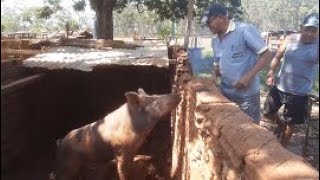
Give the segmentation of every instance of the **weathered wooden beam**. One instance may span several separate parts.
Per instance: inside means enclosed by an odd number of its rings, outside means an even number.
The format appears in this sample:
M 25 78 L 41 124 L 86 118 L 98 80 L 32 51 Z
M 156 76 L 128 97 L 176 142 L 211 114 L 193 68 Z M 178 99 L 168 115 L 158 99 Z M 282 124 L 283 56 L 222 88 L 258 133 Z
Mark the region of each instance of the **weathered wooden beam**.
M 38 74 L 24 78 L 17 80 L 9 84 L 1 86 L 1 96 L 2 96 L 9 93 L 22 88 L 26 87 L 43 78 L 45 75 L 44 73 L 40 73 Z
M 2 47 L 1 52 L 1 59 L 7 59 L 11 57 L 18 57 L 24 59 L 26 59 L 40 53 L 42 52 L 39 50 L 22 49 L 19 50 L 15 49 L 9 49 L 5 48 L 4 50 Z
M 188 8 L 187 23 L 187 28 L 184 39 L 184 48 L 187 49 L 189 45 L 189 39 L 191 30 L 191 26 L 193 17 L 194 7 L 195 0 L 190 0 L 189 3 Z
M 77 38 L 73 39 L 64 39 L 62 40 L 61 45 L 66 46 L 76 46 L 90 48 L 101 48 L 105 47 L 120 48 L 130 49 L 134 49 L 141 46 L 134 44 L 125 43 L 124 41 L 116 40 L 112 40 L 100 39 L 96 40 L 90 39 L 80 39 Z

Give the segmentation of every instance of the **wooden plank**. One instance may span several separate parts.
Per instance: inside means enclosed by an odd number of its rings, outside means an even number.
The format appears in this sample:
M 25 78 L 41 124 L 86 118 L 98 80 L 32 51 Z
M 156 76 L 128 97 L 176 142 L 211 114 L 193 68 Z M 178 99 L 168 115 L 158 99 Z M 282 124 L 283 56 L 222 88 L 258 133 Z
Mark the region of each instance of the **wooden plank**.
M 1 53 L 13 54 L 20 53 L 18 54 L 29 55 L 33 55 L 41 53 L 41 50 L 33 50 L 23 49 L 19 50 L 15 49 L 10 49 L 4 48 L 6 49 L 1 49 Z
M 2 47 L 1 52 L 1 59 L 9 59 L 10 57 L 13 58 L 17 58 L 26 59 L 35 55 L 41 53 L 41 50 L 29 50 L 23 49 L 19 50 L 15 49 L 6 49 L 8 48 L 4 49 Z
M 43 78 L 45 75 L 44 73 L 40 73 L 38 74 L 24 78 L 18 80 L 6 85 L 1 86 L 1 96 L 9 93 L 16 90 L 27 86 L 32 84 L 37 81 Z

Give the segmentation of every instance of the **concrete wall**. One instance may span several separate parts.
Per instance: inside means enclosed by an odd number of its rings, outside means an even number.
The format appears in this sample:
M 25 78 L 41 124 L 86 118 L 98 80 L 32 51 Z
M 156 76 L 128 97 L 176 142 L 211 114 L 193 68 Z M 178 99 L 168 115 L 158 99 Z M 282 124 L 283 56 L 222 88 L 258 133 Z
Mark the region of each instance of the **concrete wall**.
M 211 80 L 201 79 L 191 79 L 187 69 L 191 66 L 187 63 L 180 63 L 180 69 L 185 69 L 180 75 L 176 77 L 176 85 L 183 97 L 183 100 L 177 109 L 175 122 L 173 122 L 174 132 L 171 177 L 176 179 L 195 180 L 203 179 L 204 180 L 233 180 L 237 179 L 258 180 L 274 180 L 319 179 L 319 172 L 301 157 L 284 148 L 278 143 L 276 138 L 272 133 L 257 125 L 251 122 L 251 119 L 239 109 L 236 105 L 225 98 Z M 188 62 L 186 55 L 180 58 L 180 62 Z M 178 63 L 177 68 L 177 75 L 178 73 L 179 65 Z
M 143 88 L 148 94 L 159 94 L 171 92 L 171 82 L 172 73 L 171 68 L 160 68 L 153 66 L 115 66 L 97 67 L 91 72 L 86 72 L 71 70 L 57 70 L 29 69 L 29 73 L 37 75 L 27 76 L 11 76 L 11 70 L 4 68 L 8 73 L 2 73 L 2 80 L 7 84 L 2 84 L 1 89 L 1 177 L 8 180 L 13 179 L 46 179 L 48 175 L 53 169 L 54 155 L 56 148 L 56 142 L 57 138 L 62 138 L 68 131 L 97 120 L 117 108 L 125 102 L 124 92 L 132 90 L 136 92 L 138 88 Z M 160 174 L 167 173 L 169 165 L 167 161 L 163 160 L 166 155 L 170 159 L 170 136 L 170 117 L 167 116 L 168 121 L 164 121 L 158 124 L 155 132 L 152 133 L 141 150 L 141 154 L 146 154 L 154 157 L 155 165 Z M 21 64 L 16 64 L 9 69 L 19 69 Z M 9 81 L 9 77 L 14 77 Z

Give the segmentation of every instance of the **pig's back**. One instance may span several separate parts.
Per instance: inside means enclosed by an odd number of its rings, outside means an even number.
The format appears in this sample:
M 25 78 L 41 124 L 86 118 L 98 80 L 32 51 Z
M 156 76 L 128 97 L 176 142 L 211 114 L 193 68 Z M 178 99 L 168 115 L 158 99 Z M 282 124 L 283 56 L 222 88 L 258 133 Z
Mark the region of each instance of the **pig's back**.
M 98 131 L 98 127 L 102 125 L 103 121 L 98 121 L 91 124 L 89 124 L 81 128 L 73 130 L 64 138 L 61 144 L 61 145 L 64 150 L 64 151 L 68 151 L 81 155 L 80 157 L 86 158 L 83 160 L 102 161 L 108 161 L 114 159 L 114 154 L 110 143 L 104 140 L 100 133 Z

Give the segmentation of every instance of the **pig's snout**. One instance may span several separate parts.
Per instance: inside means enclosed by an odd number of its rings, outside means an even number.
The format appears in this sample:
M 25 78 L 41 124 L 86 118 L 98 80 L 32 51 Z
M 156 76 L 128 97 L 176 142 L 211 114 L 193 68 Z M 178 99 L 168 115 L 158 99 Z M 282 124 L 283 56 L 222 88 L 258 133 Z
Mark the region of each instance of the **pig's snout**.
M 182 98 L 181 99 L 180 95 L 177 94 L 175 97 L 177 101 L 178 105 L 179 104 Z
M 182 98 L 181 98 L 179 94 L 172 94 L 171 98 L 172 98 L 173 107 L 171 108 L 176 108 L 176 107 L 180 102 Z
M 161 103 L 163 104 L 157 108 L 159 108 L 157 112 L 160 113 L 156 116 L 161 117 L 168 115 L 171 112 L 177 107 L 180 102 L 182 98 L 179 95 L 175 94 L 171 94 L 171 95 L 164 97 L 165 98 L 161 100 L 165 103 Z

